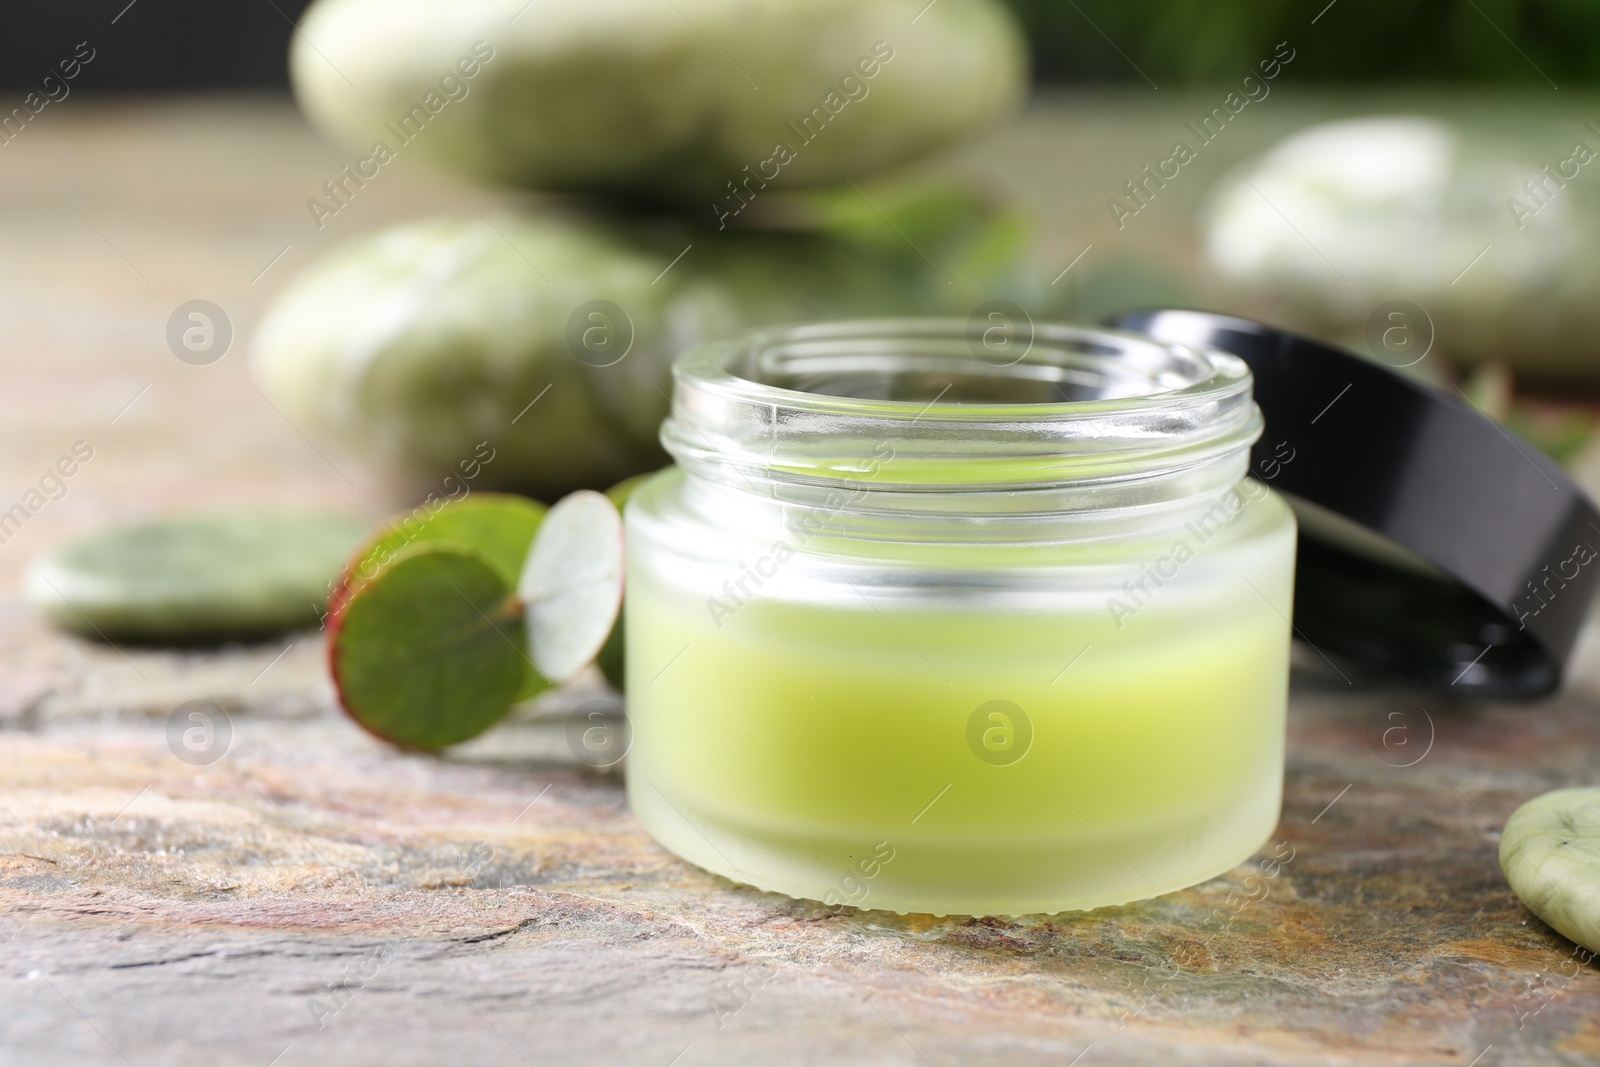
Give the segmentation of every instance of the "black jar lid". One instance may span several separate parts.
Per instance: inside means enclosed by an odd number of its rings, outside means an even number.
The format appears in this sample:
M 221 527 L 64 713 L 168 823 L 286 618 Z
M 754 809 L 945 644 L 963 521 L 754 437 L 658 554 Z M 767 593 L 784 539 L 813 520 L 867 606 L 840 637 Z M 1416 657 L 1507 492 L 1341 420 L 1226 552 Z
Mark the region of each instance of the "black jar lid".
M 1140 310 L 1115 317 L 1110 325 L 1172 343 L 1211 347 L 1235 354 L 1249 363 L 1267 429 L 1252 451 L 1252 476 L 1287 494 L 1301 521 L 1293 619 L 1296 633 L 1322 654 L 1372 674 L 1400 678 L 1450 692 L 1495 697 L 1537 697 L 1557 688 L 1600 577 L 1600 511 L 1564 469 L 1464 401 L 1371 360 L 1248 320 L 1203 311 Z

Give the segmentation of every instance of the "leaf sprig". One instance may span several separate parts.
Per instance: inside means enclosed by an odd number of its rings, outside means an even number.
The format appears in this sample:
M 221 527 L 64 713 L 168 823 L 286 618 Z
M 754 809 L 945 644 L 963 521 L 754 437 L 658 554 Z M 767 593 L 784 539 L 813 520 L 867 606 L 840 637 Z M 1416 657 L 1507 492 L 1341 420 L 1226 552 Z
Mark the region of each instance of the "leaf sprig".
M 405 748 L 432 751 L 473 738 L 503 718 L 513 705 L 573 678 L 598 660 L 614 684 L 621 687 L 623 562 L 623 527 L 620 509 L 640 481 L 632 478 L 607 493 L 575 492 L 550 508 L 518 496 L 480 493 L 446 505 L 420 521 L 406 515 L 379 528 L 345 566 L 329 601 L 329 667 L 340 704 L 356 723 L 380 738 Z

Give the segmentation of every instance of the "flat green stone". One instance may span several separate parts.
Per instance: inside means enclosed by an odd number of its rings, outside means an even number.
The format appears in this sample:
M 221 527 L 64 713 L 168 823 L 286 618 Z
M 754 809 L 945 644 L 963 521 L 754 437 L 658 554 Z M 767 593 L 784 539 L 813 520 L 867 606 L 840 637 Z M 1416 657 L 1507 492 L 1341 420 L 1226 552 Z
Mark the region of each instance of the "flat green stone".
M 1564 936 L 1590 950 L 1600 952 L 1600 788 L 1572 788 L 1546 793 L 1523 805 L 1508 819 L 1500 846 L 1500 864 L 1514 892 L 1532 912 Z
M 194 644 L 263 637 L 316 624 L 322 616 L 330 584 L 366 529 L 365 522 L 329 514 L 251 511 L 173 517 L 112 529 L 63 546 L 35 561 L 26 578 L 27 597 L 48 620 L 65 630 L 113 641 Z

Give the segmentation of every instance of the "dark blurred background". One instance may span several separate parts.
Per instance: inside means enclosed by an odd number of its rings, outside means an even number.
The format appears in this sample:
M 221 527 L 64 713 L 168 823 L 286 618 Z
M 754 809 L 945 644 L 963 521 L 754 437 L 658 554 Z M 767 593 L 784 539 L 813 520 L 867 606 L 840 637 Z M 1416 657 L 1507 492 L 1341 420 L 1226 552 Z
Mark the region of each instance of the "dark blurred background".
M 1051 82 L 1152 81 L 1156 84 L 1222 80 L 1241 76 L 1279 40 L 1290 39 L 1297 46 L 1296 77 L 1332 81 L 1465 81 L 1562 85 L 1600 80 L 1600 4 L 1593 0 L 1333 0 L 1008 0 L 1028 28 L 1038 80 Z M 305 0 L 32 0 L 7 0 L 5 33 L 0 36 L 0 86 L 32 87 L 82 40 L 97 48 L 97 57 L 76 87 L 91 91 L 284 85 L 286 45 Z M 1315 18 L 1315 36 L 1304 33 Z
M 286 55 L 293 22 L 308 5 L 308 0 L 132 0 L 15 0 L 5 0 L 6 24 L 0 35 L 0 84 L 10 88 L 33 88 L 84 40 L 95 50 L 95 57 L 73 84 L 73 91 L 200 89 L 214 87 L 281 86 L 287 85 Z

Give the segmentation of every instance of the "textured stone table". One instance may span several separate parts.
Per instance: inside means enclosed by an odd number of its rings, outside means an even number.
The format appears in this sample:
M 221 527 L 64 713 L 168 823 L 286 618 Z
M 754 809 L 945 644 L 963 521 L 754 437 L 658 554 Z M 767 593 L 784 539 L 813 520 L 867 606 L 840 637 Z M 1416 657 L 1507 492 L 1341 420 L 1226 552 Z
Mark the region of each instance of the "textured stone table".
M 398 498 L 357 460 L 305 439 L 248 384 L 241 339 L 221 361 L 200 368 L 176 361 L 163 340 L 167 316 L 189 298 L 217 301 L 244 338 L 277 285 L 332 241 L 422 211 L 493 210 L 495 195 L 396 170 L 318 232 L 303 204 L 341 163 L 278 98 L 109 106 L 73 96 L 0 151 L 0 322 L 0 510 L 19 498 L 75 440 L 91 442 L 96 457 L 0 549 L 0 1063 L 24 1064 L 445 1064 L 977 1063 L 1136 1064 L 1582 1064 L 1600 1062 L 1600 971 L 1520 907 L 1497 870 L 1497 827 L 1522 800 L 1548 788 L 1600 780 L 1600 641 L 1590 640 L 1567 694 L 1541 706 L 1451 705 L 1435 697 L 1359 689 L 1310 663 L 1295 676 L 1285 819 L 1261 858 L 1221 879 L 1144 904 L 1052 918 L 970 921 L 827 910 L 735 886 L 680 863 L 651 843 L 628 813 L 618 778 L 573 763 L 556 702 L 440 759 L 398 754 L 354 731 L 331 706 L 314 633 L 258 647 L 179 653 L 91 645 L 45 632 L 20 603 L 15 583 L 27 559 L 59 538 L 115 518 L 217 502 L 322 502 L 377 517 Z M 1040 264 L 1052 274 L 1087 243 L 1123 255 L 1158 246 L 1180 266 L 1194 256 L 1183 214 L 1209 180 L 1200 174 L 1120 250 L 1100 214 L 1108 179 L 1137 169 L 1185 103 L 1122 96 L 1056 100 L 944 166 L 1006 184 L 1031 201 L 1045 231 Z M 226 707 L 232 735 L 218 762 L 191 767 L 168 748 L 168 717 L 195 698 Z M 1263 112 L 1257 129 L 1205 163 L 1211 173 L 1333 103 L 1312 99 Z

